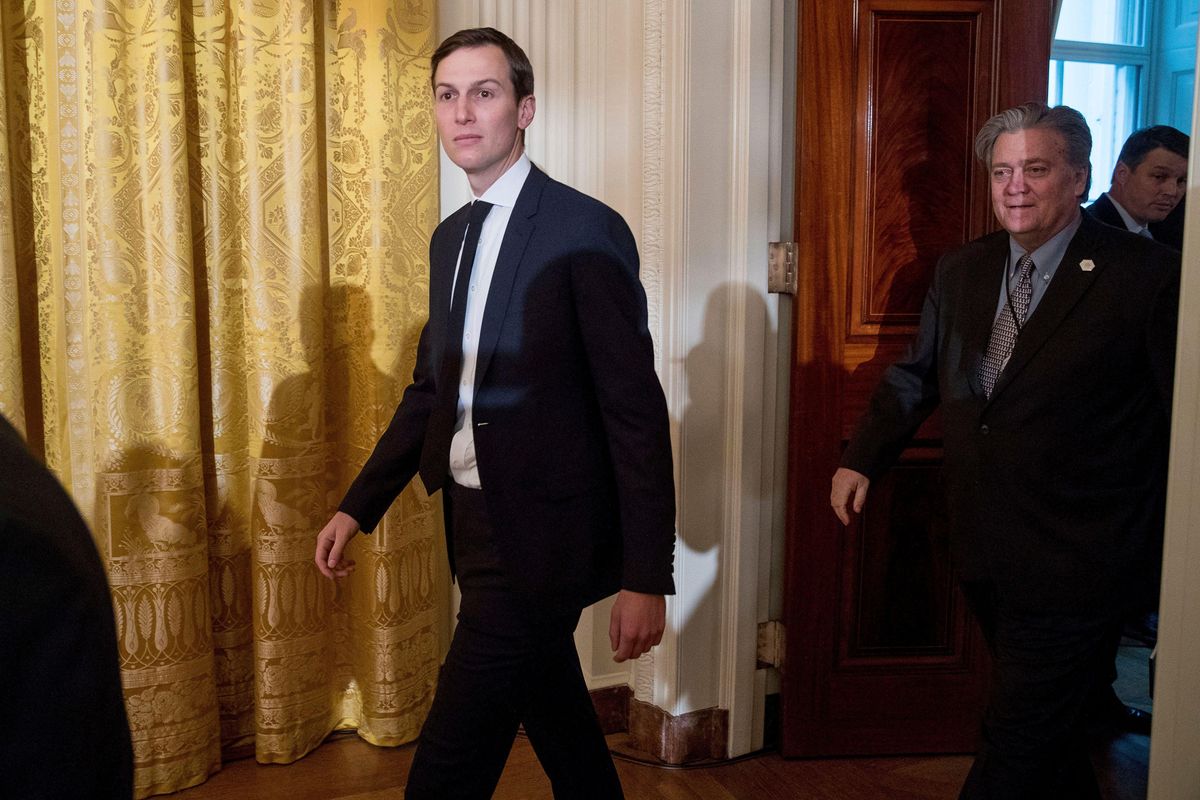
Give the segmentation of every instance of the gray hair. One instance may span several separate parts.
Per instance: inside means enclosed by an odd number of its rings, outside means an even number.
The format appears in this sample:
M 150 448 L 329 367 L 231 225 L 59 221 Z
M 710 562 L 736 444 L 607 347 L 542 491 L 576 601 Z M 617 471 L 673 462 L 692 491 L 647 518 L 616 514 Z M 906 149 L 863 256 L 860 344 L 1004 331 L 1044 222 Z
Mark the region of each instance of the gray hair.
M 1090 158 L 1092 138 L 1087 122 L 1080 112 L 1070 107 L 1061 105 L 1052 108 L 1043 103 L 1034 101 L 1002 111 L 989 119 L 980 130 L 975 141 L 975 154 L 984 165 L 990 167 L 995 142 L 1001 134 L 1037 128 L 1049 129 L 1058 132 L 1063 139 L 1066 159 L 1069 165 L 1086 173 L 1086 179 L 1082 197 L 1087 197 L 1091 182 L 1091 169 Z

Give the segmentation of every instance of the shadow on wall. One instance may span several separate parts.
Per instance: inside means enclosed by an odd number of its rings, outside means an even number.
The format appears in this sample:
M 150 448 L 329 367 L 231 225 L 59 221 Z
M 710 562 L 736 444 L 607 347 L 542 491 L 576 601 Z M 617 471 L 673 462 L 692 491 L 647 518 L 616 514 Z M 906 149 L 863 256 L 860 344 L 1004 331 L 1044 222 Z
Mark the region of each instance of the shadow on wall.
M 726 504 L 731 493 L 740 497 L 742 504 L 768 501 L 762 482 L 747 486 L 745 474 L 757 476 L 759 470 L 739 471 L 743 485 L 731 487 L 734 450 L 744 448 L 741 441 L 730 443 L 738 420 L 731 420 L 730 394 L 731 370 L 746 370 L 746 354 L 730 350 L 734 324 L 744 329 L 746 353 L 760 349 L 776 334 L 767 312 L 765 297 L 751 286 L 724 283 L 711 290 L 705 306 L 702 340 L 689 350 L 685 362 L 687 403 L 681 418 L 681 470 L 687 474 L 686 488 L 681 493 L 676 567 L 685 551 L 688 557 L 688 585 L 678 601 L 684 603 L 682 628 L 679 633 L 681 664 L 710 665 L 729 643 L 722 643 L 721 588 L 726 559 L 721 547 L 728 527 L 736 536 L 745 513 Z M 680 708 L 696 711 L 705 698 L 717 698 L 719 671 L 707 668 L 682 671 L 677 703 Z

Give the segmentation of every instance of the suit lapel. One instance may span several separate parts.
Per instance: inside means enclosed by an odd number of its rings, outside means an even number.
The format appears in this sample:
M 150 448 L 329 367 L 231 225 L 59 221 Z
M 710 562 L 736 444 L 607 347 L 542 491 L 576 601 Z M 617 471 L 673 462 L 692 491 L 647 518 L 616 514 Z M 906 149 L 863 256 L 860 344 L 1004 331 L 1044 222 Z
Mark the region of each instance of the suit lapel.
M 535 226 L 535 218 L 539 208 L 542 191 L 549 179 L 544 172 L 533 166 L 519 194 L 504 234 L 488 294 L 481 329 L 475 379 L 476 390 L 480 386 L 497 346 L 503 321 L 509 305 L 516 275 L 529 240 Z
M 1084 213 L 1082 221 L 1051 281 L 1033 314 L 1022 329 L 1009 362 L 999 376 L 991 397 L 993 403 L 1014 380 L 1078 303 L 1105 267 L 1104 259 L 1095 252 L 1098 229 L 1104 225 Z M 1091 259 L 1093 266 L 1088 270 L 1082 269 L 1081 262 Z
M 984 399 L 984 392 L 979 382 L 979 368 L 986 350 L 995 318 L 995 312 L 1004 272 L 1008 259 L 1009 245 L 1007 236 L 996 236 L 996 244 L 989 246 L 983 260 L 982 268 L 970 275 L 964 290 L 964 338 L 963 357 L 966 362 L 963 366 L 970 388 L 980 399 Z

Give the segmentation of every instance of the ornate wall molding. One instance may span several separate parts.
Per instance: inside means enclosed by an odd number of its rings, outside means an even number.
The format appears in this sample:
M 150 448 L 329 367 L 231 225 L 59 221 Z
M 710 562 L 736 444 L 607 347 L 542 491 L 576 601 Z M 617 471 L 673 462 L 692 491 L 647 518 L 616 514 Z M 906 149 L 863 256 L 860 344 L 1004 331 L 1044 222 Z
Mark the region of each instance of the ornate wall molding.
M 1185 266 L 1181 289 L 1172 432 L 1163 556 L 1163 576 L 1155 685 L 1156 691 L 1148 795 L 1155 800 L 1188 797 L 1200 783 L 1200 764 L 1194 756 L 1200 744 L 1200 695 L 1197 691 L 1196 667 L 1200 659 L 1200 606 L 1195 601 L 1194 589 L 1200 570 L 1200 537 L 1195 520 L 1200 519 L 1200 499 L 1194 490 L 1200 463 L 1200 287 L 1193 268 L 1200 253 L 1200 203 L 1187 207 L 1183 261 Z M 1194 166 L 1200 157 L 1200 115 L 1193 118 L 1190 161 Z M 1195 166 L 1189 178 L 1189 192 L 1200 192 Z M 1193 94 L 1194 105 L 1200 108 L 1200 84 Z

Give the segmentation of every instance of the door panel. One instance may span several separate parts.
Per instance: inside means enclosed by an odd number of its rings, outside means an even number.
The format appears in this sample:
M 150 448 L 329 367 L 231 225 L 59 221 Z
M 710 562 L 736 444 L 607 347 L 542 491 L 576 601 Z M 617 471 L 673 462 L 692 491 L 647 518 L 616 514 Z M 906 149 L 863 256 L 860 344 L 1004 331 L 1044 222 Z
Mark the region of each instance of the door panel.
M 841 626 L 846 635 L 839 650 L 838 668 L 869 667 L 883 664 L 889 658 L 898 662 L 917 657 L 924 664 L 961 665 L 961 615 L 956 607 L 945 508 L 936 453 L 927 460 L 910 459 L 873 484 L 874 501 L 847 534 L 842 581 L 844 587 Z
M 883 332 L 908 335 L 915 331 L 936 258 L 948 249 L 979 235 L 986 225 L 986 209 L 970 202 L 978 190 L 971 149 L 974 133 L 987 116 L 991 90 L 990 75 L 994 52 L 994 16 L 991 0 L 937 4 L 949 7 L 930 12 L 931 4 L 888 0 L 864 0 L 859 6 L 858 28 L 861 39 L 856 71 L 860 77 L 855 102 L 859 119 L 853 159 L 864 166 L 856 172 L 854 229 L 857 233 L 850 274 L 850 336 L 876 337 Z
M 783 676 L 784 754 L 791 756 L 963 751 L 974 749 L 985 681 L 986 654 L 955 583 L 941 480 L 941 440 L 936 415 L 925 424 L 893 470 L 873 484 L 866 512 L 849 529 L 840 526 L 829 507 L 830 477 L 883 369 L 900 355 L 913 333 L 938 256 L 988 231 L 992 225 L 985 176 L 973 158 L 973 135 L 990 115 L 1009 105 L 1045 97 L 1050 39 L 1050 0 L 800 0 L 797 115 L 796 236 L 799 246 L 789 457 L 789 523 L 785 589 L 786 652 Z
M 1194 0 L 1164 0 L 1161 7 L 1154 51 L 1154 64 L 1151 74 L 1154 84 L 1151 88 L 1152 103 L 1149 124 L 1169 124 L 1183 131 L 1190 131 L 1193 99 L 1197 28 L 1200 13 Z

